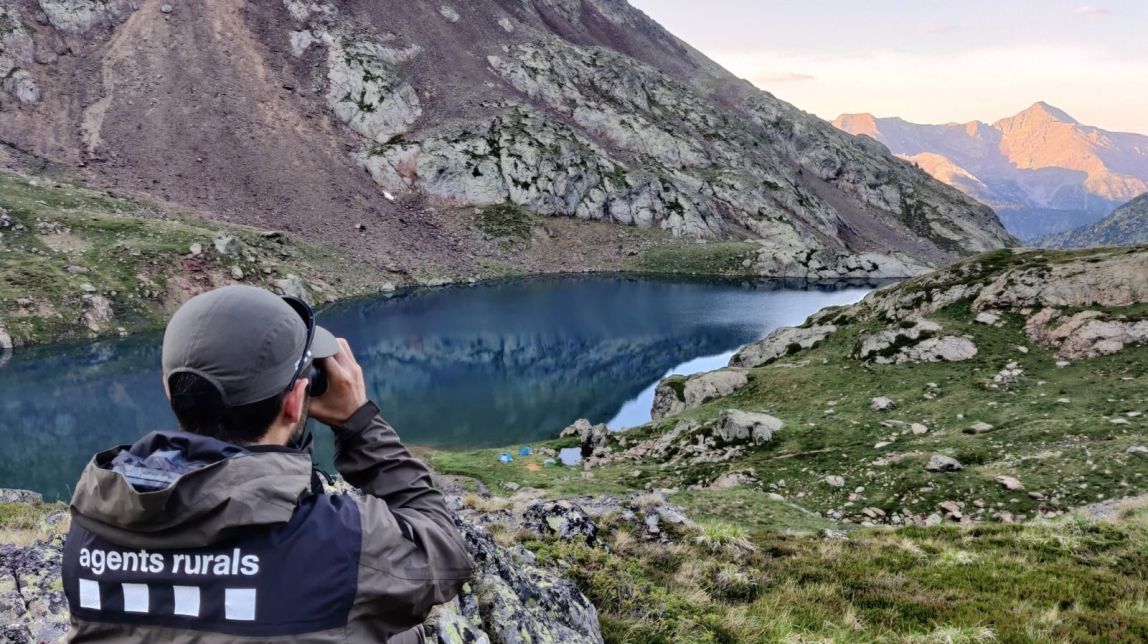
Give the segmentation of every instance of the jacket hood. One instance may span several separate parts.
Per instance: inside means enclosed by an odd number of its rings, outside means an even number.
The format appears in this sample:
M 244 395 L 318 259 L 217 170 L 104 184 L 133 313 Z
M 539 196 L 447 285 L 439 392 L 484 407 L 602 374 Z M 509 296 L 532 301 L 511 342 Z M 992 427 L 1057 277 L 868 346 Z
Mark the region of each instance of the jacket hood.
M 82 473 L 71 503 L 73 519 L 98 536 L 121 546 L 159 549 L 203 547 L 231 538 L 247 528 L 288 523 L 299 501 L 311 491 L 311 454 L 290 448 L 243 448 L 205 436 L 182 432 L 153 432 L 134 444 L 116 447 L 96 455 Z

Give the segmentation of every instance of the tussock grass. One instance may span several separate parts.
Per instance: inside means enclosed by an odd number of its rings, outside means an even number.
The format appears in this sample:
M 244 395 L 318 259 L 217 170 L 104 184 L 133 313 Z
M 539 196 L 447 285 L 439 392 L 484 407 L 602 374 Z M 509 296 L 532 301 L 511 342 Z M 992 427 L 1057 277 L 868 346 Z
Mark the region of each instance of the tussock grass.
M 636 543 L 620 551 L 534 538 L 525 543 L 545 562 L 564 562 L 567 573 L 597 606 L 608 642 L 824 642 L 1140 641 L 1148 637 L 1148 521 L 1092 522 L 1066 518 L 1040 524 L 862 530 L 845 540 L 826 541 L 812 535 L 752 534 L 710 522 L 698 526 L 678 544 Z M 711 546 L 748 539 L 753 550 Z
M 70 525 L 70 517 L 66 516 L 67 505 L 62 503 L 34 504 L 0 503 L 0 544 L 13 544 L 19 546 L 26 546 L 38 541 L 47 540 L 67 533 Z M 56 515 L 52 523 L 48 523 L 47 518 Z

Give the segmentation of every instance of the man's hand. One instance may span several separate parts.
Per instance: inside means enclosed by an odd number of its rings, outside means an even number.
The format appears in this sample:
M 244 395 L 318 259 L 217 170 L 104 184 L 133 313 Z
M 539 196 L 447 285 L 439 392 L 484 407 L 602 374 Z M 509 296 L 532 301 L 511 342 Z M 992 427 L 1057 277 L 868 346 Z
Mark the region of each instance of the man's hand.
M 345 339 L 337 338 L 341 351 L 333 357 L 321 359 L 320 366 L 326 373 L 329 387 L 323 396 L 310 399 L 309 416 L 330 426 L 340 426 L 368 401 L 362 368 L 355 359 L 349 345 Z

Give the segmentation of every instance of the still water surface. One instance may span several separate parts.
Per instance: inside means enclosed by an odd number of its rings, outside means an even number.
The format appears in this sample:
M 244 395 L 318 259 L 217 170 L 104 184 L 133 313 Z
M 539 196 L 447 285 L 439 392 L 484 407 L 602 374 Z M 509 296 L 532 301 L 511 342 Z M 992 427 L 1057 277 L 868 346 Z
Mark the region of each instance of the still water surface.
M 798 324 L 821 307 L 856 302 L 869 288 L 857 286 L 644 279 L 594 276 L 526 279 L 472 287 L 453 287 L 350 302 L 320 312 L 320 323 L 349 341 L 365 371 L 370 394 L 407 443 L 459 449 L 508 445 L 549 438 L 579 416 L 620 429 L 648 421 L 655 383 L 670 372 L 686 374 L 722 367 L 738 347 L 762 337 L 778 326 Z M 81 469 L 95 452 L 133 440 L 151 430 L 176 428 L 161 389 L 159 334 L 109 342 L 39 348 L 17 352 L 0 370 L 0 487 L 32 488 L 51 498 L 67 498 Z M 326 431 L 317 431 L 317 461 L 329 466 L 333 449 Z

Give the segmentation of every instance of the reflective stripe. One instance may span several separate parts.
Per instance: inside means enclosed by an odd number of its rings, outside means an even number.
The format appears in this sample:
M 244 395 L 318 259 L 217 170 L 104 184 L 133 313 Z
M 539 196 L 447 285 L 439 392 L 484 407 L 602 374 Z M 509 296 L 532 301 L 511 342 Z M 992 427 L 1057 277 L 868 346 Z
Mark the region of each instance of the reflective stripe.
M 130 583 L 121 584 L 123 592 L 124 608 L 124 612 L 141 613 L 149 613 L 149 589 L 146 584 Z
M 85 608 L 99 610 L 101 609 L 101 605 L 100 588 L 98 582 L 85 579 L 79 579 L 80 603 L 80 607 Z
M 227 588 L 225 592 L 225 618 L 234 621 L 255 621 L 256 589 L 237 589 Z
M 198 617 L 200 613 L 200 588 L 192 586 L 178 586 L 173 586 L 174 596 L 174 614 L 185 616 Z

